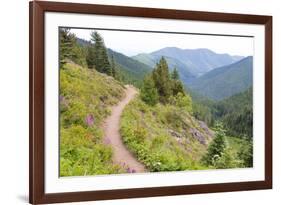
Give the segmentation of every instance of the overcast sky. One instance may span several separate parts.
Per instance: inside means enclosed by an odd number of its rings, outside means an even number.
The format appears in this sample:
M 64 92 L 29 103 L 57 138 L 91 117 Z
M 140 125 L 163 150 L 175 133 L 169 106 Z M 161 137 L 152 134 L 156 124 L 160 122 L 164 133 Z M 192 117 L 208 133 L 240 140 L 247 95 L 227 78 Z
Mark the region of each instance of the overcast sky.
M 124 31 L 115 31 L 97 30 L 101 35 L 104 39 L 106 47 L 110 48 L 118 52 L 120 52 L 128 56 L 132 56 L 136 55 L 140 53 L 149 53 L 160 49 L 166 47 L 176 47 L 186 49 L 207 48 L 217 53 L 227 53 L 231 55 L 237 55 L 246 56 L 253 55 L 253 38 L 247 37 L 212 36 L 208 35 L 175 34 L 159 33 L 136 32 Z M 71 29 L 72 34 L 73 32 L 78 37 L 86 40 L 90 40 L 90 32 L 93 30 L 85 29 Z

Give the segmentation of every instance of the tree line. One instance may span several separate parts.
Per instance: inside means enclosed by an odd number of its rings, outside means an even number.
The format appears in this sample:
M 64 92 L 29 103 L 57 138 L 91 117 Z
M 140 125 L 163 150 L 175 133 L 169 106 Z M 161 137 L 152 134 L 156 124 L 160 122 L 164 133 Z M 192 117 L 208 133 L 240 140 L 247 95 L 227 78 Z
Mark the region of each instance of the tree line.
M 91 32 L 91 37 L 90 42 L 87 42 L 87 45 L 83 47 L 77 42 L 77 38 L 75 34 L 71 33 L 69 28 L 60 28 L 60 68 L 64 65 L 68 59 L 82 66 L 87 67 L 90 69 L 94 69 L 102 73 L 104 73 L 117 79 L 120 78 L 119 72 L 118 72 L 116 63 L 113 55 L 109 56 L 103 39 L 101 35 L 96 31 Z

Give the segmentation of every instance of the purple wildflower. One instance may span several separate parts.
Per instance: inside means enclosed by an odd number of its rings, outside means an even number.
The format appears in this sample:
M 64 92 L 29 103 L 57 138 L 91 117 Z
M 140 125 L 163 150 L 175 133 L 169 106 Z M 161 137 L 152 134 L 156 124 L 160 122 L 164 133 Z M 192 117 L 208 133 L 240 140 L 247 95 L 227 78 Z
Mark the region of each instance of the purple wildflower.
M 60 102 L 63 102 L 65 99 L 65 97 L 61 95 L 59 97 Z
M 111 145 L 111 140 L 109 138 L 105 138 L 105 142 L 104 140 L 105 144 L 109 145 L 110 143 Z
M 126 169 L 127 173 L 136 173 L 136 170 L 134 169 L 132 169 L 129 167 Z
M 94 123 L 94 118 L 92 114 L 88 114 L 85 120 L 87 125 L 90 126 L 92 126 Z
M 68 100 L 62 95 L 60 95 L 59 98 L 60 107 L 60 111 L 64 111 L 67 110 L 68 106 Z

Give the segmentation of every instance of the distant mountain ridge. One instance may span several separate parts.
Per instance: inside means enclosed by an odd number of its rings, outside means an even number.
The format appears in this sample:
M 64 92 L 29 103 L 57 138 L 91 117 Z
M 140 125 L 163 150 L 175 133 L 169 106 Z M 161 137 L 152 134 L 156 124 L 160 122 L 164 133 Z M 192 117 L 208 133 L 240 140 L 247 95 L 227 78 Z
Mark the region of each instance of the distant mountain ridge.
M 235 63 L 225 66 L 217 68 L 197 78 L 192 82 L 187 85 L 188 87 L 202 95 L 215 100 L 220 100 L 226 98 L 243 91 L 249 88 L 253 83 L 253 57 L 249 56 Z
M 148 54 L 146 53 L 139 54 L 132 57 L 137 60 L 150 66 L 154 66 L 158 59 L 163 56 L 170 59 L 171 63 L 172 61 L 175 66 L 178 66 L 179 71 L 184 70 L 182 69 L 189 71 L 187 72 L 193 76 L 190 77 L 196 77 L 202 75 L 215 68 L 231 64 L 242 59 L 244 56 L 232 56 L 228 54 L 219 54 L 209 49 L 204 48 L 198 49 L 183 49 L 175 47 L 166 47 Z M 188 75 L 183 77 L 188 78 Z

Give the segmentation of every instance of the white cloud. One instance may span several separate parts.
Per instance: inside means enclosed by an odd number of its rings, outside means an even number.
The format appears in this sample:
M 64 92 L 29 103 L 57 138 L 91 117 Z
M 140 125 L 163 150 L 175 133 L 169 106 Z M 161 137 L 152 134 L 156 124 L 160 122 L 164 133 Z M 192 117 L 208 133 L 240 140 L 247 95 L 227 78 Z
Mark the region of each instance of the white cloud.
M 106 46 L 114 50 L 122 53 L 126 55 L 131 56 L 141 53 L 149 53 L 162 48 L 167 47 L 176 47 L 186 49 L 207 48 L 217 53 L 227 53 L 233 55 L 237 55 L 246 56 L 253 55 L 253 38 L 249 37 L 239 37 L 225 36 L 205 35 L 183 34 L 156 33 L 148 32 L 116 31 L 98 30 L 104 39 Z M 86 40 L 90 40 L 90 34 L 91 30 L 87 29 L 71 29 L 71 32 L 76 34 L 77 37 L 82 38 Z

